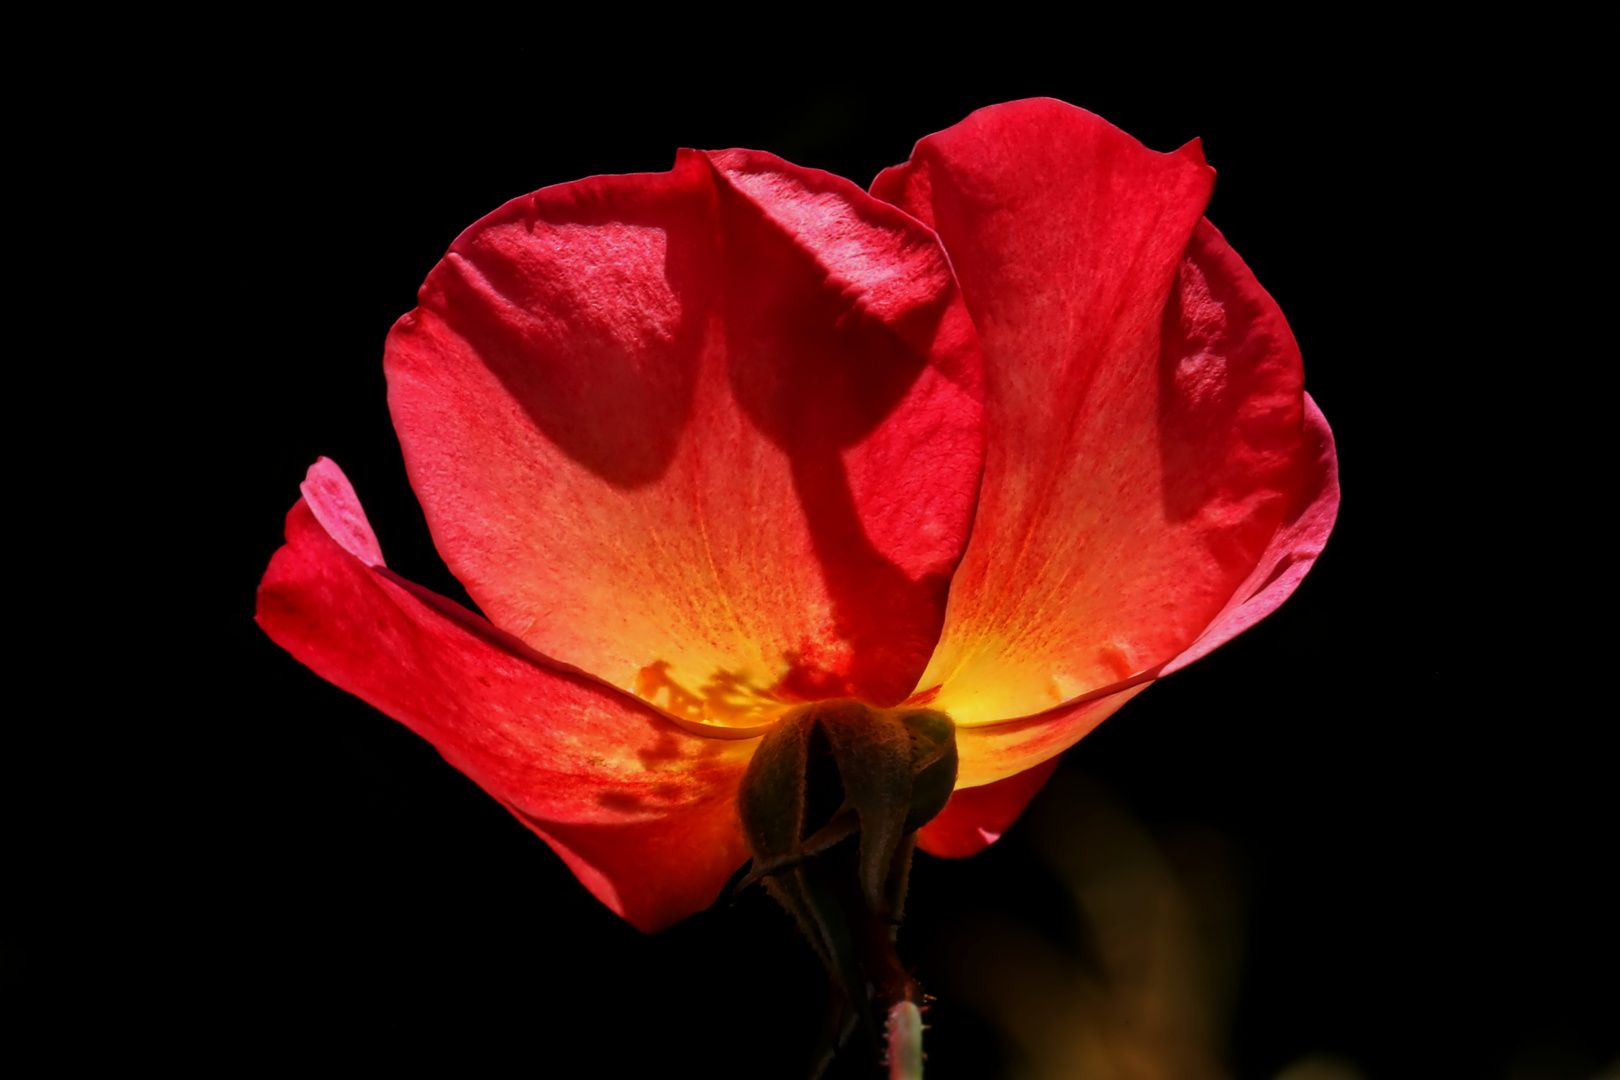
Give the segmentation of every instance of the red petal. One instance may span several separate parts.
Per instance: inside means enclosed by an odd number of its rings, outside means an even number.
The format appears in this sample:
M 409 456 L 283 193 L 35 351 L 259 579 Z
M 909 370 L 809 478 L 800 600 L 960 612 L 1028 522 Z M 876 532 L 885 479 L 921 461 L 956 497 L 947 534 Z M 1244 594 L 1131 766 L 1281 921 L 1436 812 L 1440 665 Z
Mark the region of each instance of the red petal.
M 1330 522 L 1337 489 L 1329 493 L 1315 436 L 1307 428 L 1299 353 L 1280 310 L 1201 214 L 1214 179 L 1195 143 L 1172 154 L 1156 154 L 1093 115 L 1052 100 L 1031 100 L 987 109 L 919 143 L 909 163 L 880 175 L 872 189 L 935 227 L 951 258 L 985 349 L 988 441 L 983 492 L 969 548 L 953 583 L 942 642 L 918 688 L 966 727 L 1036 714 L 1068 701 L 1086 705 L 1040 718 L 1046 737 L 995 739 L 993 764 L 971 760 L 971 741 L 963 744 L 964 781 L 1013 775 L 1067 746 L 1098 721 L 1102 704 L 1132 692 L 1219 623 L 1233 627 L 1280 602 L 1319 548 L 1325 525 L 1303 546 L 1288 538 L 1291 513 L 1316 505 L 1318 523 Z M 1295 553 L 1287 569 L 1254 604 L 1240 604 L 1278 544 Z
M 1031 768 L 990 784 L 955 790 L 944 810 L 918 832 L 918 845 L 925 851 L 938 857 L 961 858 L 976 854 L 1000 838 L 1044 785 L 1061 760 L 1057 755 Z
M 793 701 L 843 695 L 891 705 L 911 692 L 936 642 L 949 578 L 965 545 L 982 462 L 982 375 L 976 339 L 937 239 L 914 220 L 844 181 L 757 153 L 681 154 L 669 174 L 600 177 L 547 189 L 508 204 L 464 232 L 422 288 L 419 308 L 396 324 L 386 348 L 390 403 L 410 473 L 440 552 L 490 618 L 534 647 L 691 720 L 751 727 Z
M 1303 480 L 1295 493 L 1295 500 L 1253 571 L 1218 617 L 1194 643 L 1158 672 L 1166 676 L 1224 644 L 1280 606 L 1300 583 L 1324 547 L 1336 520 L 1340 498 L 1335 444 L 1328 423 L 1308 393 L 1305 397 L 1305 455 L 1302 461 Z
M 1145 675 L 1136 681 L 1095 691 L 1047 712 L 1000 723 L 958 725 L 957 734 L 959 758 L 958 789 L 992 783 L 1028 770 L 1068 749 L 1154 681 Z
M 1009 827 L 1055 766 L 1057 757 L 1157 678 L 1180 669 L 1243 631 L 1280 605 L 1293 591 L 1321 551 L 1334 524 L 1339 500 L 1336 459 L 1331 432 L 1313 401 L 1305 395 L 1307 452 L 1301 464 L 1306 476 L 1291 507 L 1254 570 L 1212 624 L 1190 647 L 1162 667 L 1088 695 L 1048 712 L 1011 722 L 958 727 L 959 784 L 944 812 L 919 836 L 925 850 L 944 856 L 970 855 L 984 848 Z M 998 794 L 971 796 L 979 790 Z
M 735 806 L 735 793 L 757 740 L 717 740 L 692 735 L 642 703 L 576 673 L 558 670 L 521 643 L 454 603 L 366 562 L 377 544 L 352 489 L 337 466 L 324 459 L 311 468 L 300 499 L 287 517 L 287 543 L 274 557 L 259 589 L 257 620 L 270 637 L 316 673 L 404 723 L 435 746 L 447 760 L 508 807 L 557 852 L 592 893 L 635 926 L 649 933 L 710 905 L 746 855 Z

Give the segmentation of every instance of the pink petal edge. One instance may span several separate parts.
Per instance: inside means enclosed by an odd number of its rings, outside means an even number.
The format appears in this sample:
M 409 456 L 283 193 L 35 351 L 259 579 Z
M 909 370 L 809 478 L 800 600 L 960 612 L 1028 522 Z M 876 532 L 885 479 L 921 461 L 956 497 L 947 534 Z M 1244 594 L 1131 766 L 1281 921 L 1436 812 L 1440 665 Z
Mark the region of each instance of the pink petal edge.
M 323 459 L 312 467 L 287 521 L 287 544 L 276 552 L 260 586 L 256 619 L 268 635 L 312 671 L 410 727 L 546 842 L 600 901 L 640 929 L 650 933 L 709 906 L 747 855 L 733 796 L 757 740 L 713 740 L 692 735 L 643 703 L 580 674 L 558 667 L 464 608 L 382 569 L 374 535 L 347 480 L 335 464 Z

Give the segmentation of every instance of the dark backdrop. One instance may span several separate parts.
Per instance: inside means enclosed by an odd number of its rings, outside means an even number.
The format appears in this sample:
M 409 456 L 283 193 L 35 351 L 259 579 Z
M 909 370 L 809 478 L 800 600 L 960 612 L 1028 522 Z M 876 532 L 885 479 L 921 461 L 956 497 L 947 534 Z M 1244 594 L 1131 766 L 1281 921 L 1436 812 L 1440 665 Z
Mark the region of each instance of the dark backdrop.
M 1209 215 L 1282 304 L 1306 355 L 1307 383 L 1338 435 L 1345 503 L 1332 543 L 1296 596 L 1257 629 L 1150 690 L 1066 755 L 1059 781 L 1095 793 L 1171 854 L 1193 837 L 1217 854 L 1239 957 L 1224 1038 L 1233 1075 L 1259 1080 L 1313 1051 L 1343 1055 L 1371 1076 L 1587 1077 L 1620 1052 L 1620 951 L 1608 882 L 1616 822 L 1610 714 L 1586 701 L 1587 634 L 1573 616 L 1602 611 L 1589 580 L 1611 548 L 1589 516 L 1592 486 L 1579 475 L 1599 430 L 1592 354 L 1570 335 L 1558 214 L 1579 195 L 1547 181 L 1568 120 L 1513 49 L 1335 31 L 1280 50 L 1218 51 L 1204 41 L 961 41 L 947 49 L 880 33 L 812 59 L 651 47 L 633 53 L 520 28 L 331 43 L 317 30 L 263 28 L 173 61 L 132 63 L 129 99 L 107 88 L 105 170 L 143 178 L 125 289 L 139 298 L 140 355 L 113 381 L 147 402 L 140 447 L 106 466 L 122 480 L 121 529 L 155 545 L 154 588 L 120 607 L 163 609 L 126 647 L 143 659 L 130 698 L 161 704 L 122 739 L 150 758 L 138 820 L 84 842 L 107 854 L 106 966 L 136 1046 L 200 1061 L 456 1062 L 474 1074 L 512 1061 L 547 1076 L 586 1053 L 606 1077 L 664 1065 L 711 1077 L 796 1075 L 815 1030 L 824 977 L 787 920 L 757 892 L 648 938 L 596 903 L 543 844 L 409 732 L 296 665 L 253 626 L 253 593 L 308 464 L 332 456 L 355 482 L 393 569 L 440 592 L 463 596 L 437 557 L 407 483 L 384 401 L 382 338 L 458 231 L 511 196 L 594 173 L 666 169 L 677 146 L 759 148 L 866 183 L 919 139 L 985 104 L 1044 93 L 1090 108 L 1161 151 L 1199 135 L 1220 177 Z M 919 860 L 903 950 L 941 995 L 929 1036 L 931 1077 L 993 1077 L 1023 1059 L 991 1015 L 949 992 L 951 959 L 990 923 L 1025 926 L 1080 956 L 1086 930 L 1041 844 L 1019 829 L 972 861 Z

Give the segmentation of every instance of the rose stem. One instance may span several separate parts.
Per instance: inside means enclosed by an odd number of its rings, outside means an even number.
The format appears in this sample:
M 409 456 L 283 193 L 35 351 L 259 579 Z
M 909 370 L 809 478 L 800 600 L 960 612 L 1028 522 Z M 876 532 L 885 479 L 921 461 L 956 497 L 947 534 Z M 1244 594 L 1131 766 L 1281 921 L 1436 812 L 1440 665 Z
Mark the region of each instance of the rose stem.
M 923 1077 L 922 1026 L 920 1012 L 916 1004 L 909 1000 L 901 1000 L 890 1007 L 888 1014 L 888 1054 L 890 1069 L 890 1080 L 919 1080 Z

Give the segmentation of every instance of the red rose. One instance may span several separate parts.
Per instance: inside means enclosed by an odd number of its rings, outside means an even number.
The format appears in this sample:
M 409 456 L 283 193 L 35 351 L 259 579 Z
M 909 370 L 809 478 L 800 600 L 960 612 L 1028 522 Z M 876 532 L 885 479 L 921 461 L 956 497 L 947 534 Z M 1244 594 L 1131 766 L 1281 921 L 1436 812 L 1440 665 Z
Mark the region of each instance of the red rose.
M 879 708 L 923 705 L 953 718 L 960 764 L 955 795 L 918 841 L 936 855 L 971 855 L 1011 824 L 1065 750 L 1153 680 L 1210 651 L 1280 605 L 1309 569 L 1331 529 L 1339 498 L 1331 433 L 1303 388 L 1300 355 L 1279 309 L 1202 213 L 1214 179 L 1196 144 L 1157 154 L 1093 115 L 1053 100 L 1027 100 L 988 108 L 929 138 L 864 192 L 850 182 L 752 151 L 682 152 L 670 173 L 590 178 L 518 198 L 472 226 L 453 245 L 387 340 L 388 403 L 437 547 L 489 621 L 390 573 L 347 479 L 326 459 L 313 465 L 259 593 L 259 624 L 303 664 L 410 726 L 550 844 L 597 897 L 640 929 L 655 930 L 709 905 L 748 854 L 736 810 L 739 783 L 764 730 L 800 703 L 849 697 Z

